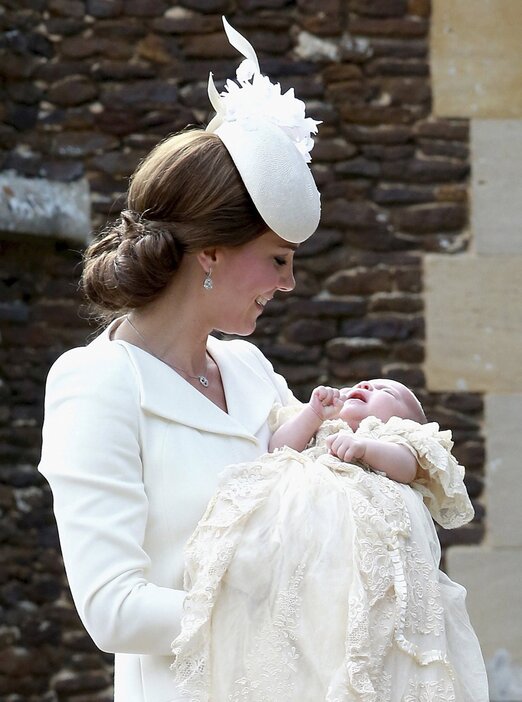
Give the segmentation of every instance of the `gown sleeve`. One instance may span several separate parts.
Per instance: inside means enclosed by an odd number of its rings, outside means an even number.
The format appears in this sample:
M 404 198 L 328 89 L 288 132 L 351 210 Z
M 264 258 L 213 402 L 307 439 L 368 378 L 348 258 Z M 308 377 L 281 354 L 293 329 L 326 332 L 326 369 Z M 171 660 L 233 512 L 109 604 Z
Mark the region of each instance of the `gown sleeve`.
M 303 406 L 301 402 L 292 396 L 288 404 L 283 406 L 278 401 L 273 405 L 268 418 L 268 423 L 270 431 L 272 434 L 284 424 L 295 416 L 302 410 Z
M 282 425 L 297 414 L 302 409 L 303 405 L 293 394 L 283 376 L 275 372 L 271 363 L 258 348 L 251 344 L 249 344 L 258 361 L 261 365 L 265 373 L 277 390 L 277 399 L 274 403 L 268 417 L 268 425 L 271 433 L 273 433 Z
M 435 521 L 445 528 L 457 528 L 471 521 L 475 514 L 464 483 L 464 467 L 460 465 L 451 453 L 453 445 L 451 430 L 441 431 L 437 423 L 420 424 L 415 421 L 393 417 L 385 423 L 374 417 L 369 417 L 362 421 L 356 433 L 369 438 L 392 442 L 406 446 L 415 456 L 420 467 L 411 486 L 421 494 L 426 505 Z
M 158 655 L 170 655 L 172 639 L 180 627 L 184 591 L 158 586 L 147 579 L 150 559 L 143 546 L 149 506 L 142 475 L 139 388 L 125 350 L 118 344 L 111 344 L 110 349 L 100 354 L 87 348 L 75 349 L 63 355 L 52 368 L 47 381 L 42 456 L 39 469 L 51 486 L 64 563 L 74 601 L 84 625 L 98 647 L 107 652 Z

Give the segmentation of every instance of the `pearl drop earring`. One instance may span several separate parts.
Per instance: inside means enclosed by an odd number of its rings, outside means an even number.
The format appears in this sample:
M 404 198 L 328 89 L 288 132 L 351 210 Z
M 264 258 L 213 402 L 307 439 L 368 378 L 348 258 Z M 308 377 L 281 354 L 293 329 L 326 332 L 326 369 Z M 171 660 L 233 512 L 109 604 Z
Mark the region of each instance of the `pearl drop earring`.
M 207 273 L 203 283 L 203 286 L 205 290 L 211 290 L 213 287 L 212 275 L 212 271 L 210 267 L 208 272 L 209 273 Z

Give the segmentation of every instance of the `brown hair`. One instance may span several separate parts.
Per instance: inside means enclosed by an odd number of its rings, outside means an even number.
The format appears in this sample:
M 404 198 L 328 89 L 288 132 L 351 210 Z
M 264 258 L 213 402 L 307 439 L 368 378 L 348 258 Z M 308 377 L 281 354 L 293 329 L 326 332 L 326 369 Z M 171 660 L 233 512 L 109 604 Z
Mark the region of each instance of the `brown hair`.
M 262 235 L 268 228 L 255 207 L 228 152 L 217 135 L 197 129 L 173 135 L 155 147 L 139 166 L 131 178 L 126 209 L 115 224 L 105 229 L 86 250 L 81 285 L 89 300 L 104 317 L 109 318 L 144 305 L 156 298 L 170 281 L 185 253 L 192 253 L 210 246 L 240 246 Z

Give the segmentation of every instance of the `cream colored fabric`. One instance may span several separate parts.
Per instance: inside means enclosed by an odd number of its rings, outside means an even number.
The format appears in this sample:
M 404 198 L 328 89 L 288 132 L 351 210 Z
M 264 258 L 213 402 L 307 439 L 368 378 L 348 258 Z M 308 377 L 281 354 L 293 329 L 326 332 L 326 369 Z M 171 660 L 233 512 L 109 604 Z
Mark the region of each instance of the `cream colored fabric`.
M 383 422 L 375 417 L 368 417 L 361 422 L 356 432 L 357 436 L 404 445 L 415 455 L 420 467 L 418 474 L 412 485 L 423 497 L 425 503 L 435 521 L 445 528 L 456 528 L 470 522 L 474 515 L 474 510 L 464 484 L 464 467 L 459 464 L 451 453 L 453 445 L 451 430 L 441 430 L 436 422 L 421 425 L 414 421 L 395 417 Z M 282 406 L 277 402 L 271 410 L 268 421 L 272 433 L 302 410 L 302 404 L 294 398 L 288 405 Z M 320 428 L 314 445 L 316 449 L 310 456 L 320 457 L 324 450 L 324 437 L 339 431 L 352 432 L 351 428 L 340 419 L 325 421 Z
M 176 696 L 170 668 L 172 639 L 179 632 L 183 598 L 183 548 L 218 484 L 218 472 L 231 462 L 252 461 L 266 450 L 270 434 L 267 419 L 274 402 L 284 404 L 292 399 L 286 384 L 257 349 L 246 341 L 221 341 L 209 338 L 209 350 L 220 368 L 229 411 L 227 415 L 162 362 L 131 344 L 109 340 L 109 329 L 85 348 L 77 348 L 63 355 L 52 368 L 47 383 L 42 459 L 39 468 L 51 485 L 65 566 L 76 606 L 89 633 L 102 650 L 116 653 L 115 702 L 166 702 Z
M 300 453 L 286 447 L 257 461 L 231 467 L 223 474 L 220 486 L 187 546 L 185 583 L 189 593 L 185 602 L 182 630 L 173 645 L 177 657 L 172 668 L 186 700 L 193 702 L 302 702 L 488 702 L 487 682 L 480 648 L 464 607 L 465 591 L 439 571 L 440 549 L 435 528 L 419 491 L 352 464 L 343 463 L 326 452 L 325 438 L 345 425 L 337 420 L 323 423 L 315 446 Z M 448 453 L 445 442 L 430 424 L 422 427 L 390 420 L 387 427 L 374 421 L 361 424 L 361 433 L 397 436 L 414 435 L 410 448 L 420 456 L 435 455 L 435 443 Z M 433 466 L 432 484 L 438 479 Z

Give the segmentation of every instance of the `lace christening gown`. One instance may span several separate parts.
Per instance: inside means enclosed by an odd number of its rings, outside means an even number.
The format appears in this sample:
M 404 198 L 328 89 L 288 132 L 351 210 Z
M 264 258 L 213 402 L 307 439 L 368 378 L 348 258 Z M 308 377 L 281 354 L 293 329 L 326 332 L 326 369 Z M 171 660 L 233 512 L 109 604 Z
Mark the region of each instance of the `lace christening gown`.
M 332 433 L 348 427 L 340 420 L 324 422 L 312 446 L 301 453 L 285 447 L 254 462 L 230 467 L 186 547 L 185 606 L 181 633 L 173 643 L 175 661 L 171 669 L 183 695 L 175 701 L 205 702 L 488 702 L 487 680 L 480 648 L 465 609 L 465 590 L 439 570 L 440 546 L 430 514 L 444 527 L 455 528 L 471 520 L 474 513 L 463 482 L 464 469 L 452 458 L 451 432 L 441 432 L 435 423 L 423 425 L 393 417 L 386 424 L 370 416 L 360 424 L 357 435 L 401 443 L 414 452 L 422 469 L 412 486 L 400 484 L 358 465 L 344 463 L 326 453 L 325 440 Z M 274 427 L 285 419 L 284 409 L 275 415 Z

